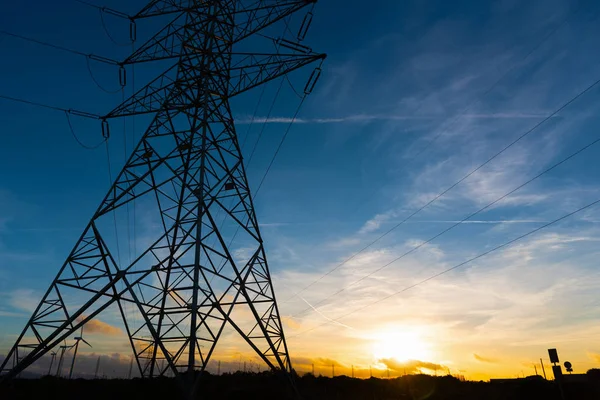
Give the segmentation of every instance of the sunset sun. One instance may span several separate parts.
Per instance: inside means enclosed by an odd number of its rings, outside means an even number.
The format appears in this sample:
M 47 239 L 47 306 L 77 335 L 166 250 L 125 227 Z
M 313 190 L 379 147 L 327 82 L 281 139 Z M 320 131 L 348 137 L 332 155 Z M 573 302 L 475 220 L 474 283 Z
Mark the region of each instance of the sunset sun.
M 374 335 L 373 339 L 372 350 L 373 356 L 377 359 L 393 358 L 398 361 L 419 360 L 426 360 L 430 358 L 431 354 L 429 346 L 418 332 L 409 330 L 396 329 L 398 330 L 387 330 Z

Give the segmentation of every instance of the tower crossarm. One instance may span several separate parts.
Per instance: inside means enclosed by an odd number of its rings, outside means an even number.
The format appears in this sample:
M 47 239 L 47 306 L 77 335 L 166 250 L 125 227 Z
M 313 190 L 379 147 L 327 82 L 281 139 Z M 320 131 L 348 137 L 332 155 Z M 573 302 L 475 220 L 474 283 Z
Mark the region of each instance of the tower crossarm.
M 181 45 L 184 37 L 188 37 L 190 30 L 194 31 L 198 37 L 197 41 L 202 43 L 203 37 L 212 34 L 202 26 L 195 26 L 193 22 L 185 21 L 185 11 L 190 9 L 181 3 L 189 3 L 189 1 L 178 0 L 154 2 L 156 8 L 159 3 L 164 7 L 174 13 L 181 12 L 171 22 L 119 64 L 125 65 L 177 58 L 182 55 Z M 211 15 L 210 17 L 218 20 L 220 24 L 227 24 L 230 18 L 242 22 L 234 26 L 230 45 L 237 43 L 296 12 L 315 1 L 301 0 L 273 1 L 261 0 L 257 1 L 237 1 L 236 10 L 233 14 Z M 211 1 L 198 2 L 193 11 L 200 15 L 207 13 L 206 8 Z M 217 36 L 216 40 L 224 40 Z M 191 21 L 201 21 L 199 18 Z
M 221 88 L 222 92 L 211 91 L 211 96 L 223 99 L 230 98 L 272 80 L 312 63 L 324 59 L 325 54 L 238 54 L 243 58 L 230 69 L 231 73 L 228 88 Z M 186 93 L 187 88 L 178 80 L 169 77 L 174 66 L 133 95 L 102 118 L 106 119 L 151 113 L 167 108 L 171 110 L 184 111 L 193 106 L 193 103 L 176 102 L 170 101 L 165 103 L 166 98 L 179 98 Z
M 326 58 L 325 54 L 288 55 L 272 54 L 264 54 L 262 55 L 252 54 L 246 56 L 246 59 L 237 66 L 233 66 L 231 69 L 233 75 L 230 82 L 229 97 L 232 97 L 272 80 L 312 63 Z
M 140 19 L 186 11 L 187 10 L 193 10 L 194 8 L 203 7 L 207 1 L 179 0 L 154 0 L 150 2 L 136 14 L 131 18 L 136 19 Z M 197 2 L 197 6 L 193 4 Z
M 234 34 L 234 42 L 240 41 L 251 35 L 260 31 L 272 24 L 292 14 L 309 5 L 317 2 L 317 0 L 282 0 L 278 1 L 268 0 L 261 0 L 257 1 L 242 1 L 236 10 L 237 18 L 246 22 L 235 27 Z

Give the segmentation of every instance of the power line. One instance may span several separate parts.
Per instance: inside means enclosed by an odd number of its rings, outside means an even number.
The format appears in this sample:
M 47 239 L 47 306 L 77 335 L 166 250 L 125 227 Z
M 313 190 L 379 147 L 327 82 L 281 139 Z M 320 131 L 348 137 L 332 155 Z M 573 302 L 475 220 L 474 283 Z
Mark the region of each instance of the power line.
M 72 109 L 67 109 L 38 102 L 28 100 L 0 94 L 0 98 L 11 101 L 25 104 L 43 108 L 49 109 L 62 112 L 69 114 L 83 117 L 93 119 L 102 119 L 99 115 Z
M 99 11 L 101 23 L 103 29 L 105 33 L 111 42 L 117 46 L 124 47 L 129 46 L 132 41 L 133 43 L 133 39 L 130 43 L 121 43 L 115 40 L 111 34 L 108 28 L 104 19 L 105 8 L 99 8 Z
M 307 95 L 305 95 L 299 104 L 283 135 L 277 148 L 256 190 L 253 195 L 253 201 L 255 200 L 259 192 L 275 161 L 277 156 L 281 149 L 291 129 L 295 122 L 305 100 Z M 237 235 L 239 233 L 240 227 L 238 226 L 231 239 L 228 246 L 230 248 Z M 225 265 L 225 263 L 223 263 L 217 272 L 219 273 Z
M 87 6 L 101 10 L 102 10 L 103 7 L 97 5 L 83 0 L 73 0 L 73 1 Z
M 104 57 L 96 55 L 91 53 L 87 54 L 80 51 L 47 42 L 32 38 L 17 34 L 12 33 L 4 30 L 0 30 L 0 34 L 20 39 L 29 42 L 34 43 L 51 48 L 76 55 L 82 56 L 90 59 L 112 65 L 121 65 L 117 61 Z
M 113 90 L 109 90 L 99 83 L 99 82 L 95 77 L 91 68 L 90 61 L 89 62 L 90 59 L 86 57 L 86 64 L 90 77 L 97 87 L 102 91 L 108 94 L 115 94 L 121 91 L 123 87 Z
M 600 203 L 600 199 L 599 199 L 590 203 L 541 226 L 513 239 L 506 242 L 480 254 L 440 272 L 430 276 L 414 284 L 408 286 L 391 294 L 366 305 L 358 308 L 339 317 L 332 320 L 338 322 L 342 319 L 350 315 L 375 305 L 397 295 L 405 292 L 439 277 L 481 258 L 501 249 L 509 246 L 514 243 L 534 234 L 538 232 L 570 217 L 594 206 Z M 308 329 L 290 337 L 295 337 L 306 333 L 328 324 L 330 322 L 327 322 Z
M 543 119 L 499 151 L 491 157 L 440 193 L 424 205 L 412 213 L 407 217 L 354 254 L 338 265 L 296 293 L 284 302 L 287 302 L 299 294 L 303 292 L 326 277 L 375 244 L 399 227 L 450 191 L 485 166 L 512 147 L 533 132 L 539 127 L 559 113 L 600 83 L 600 79 L 598 79 Z
M 535 176 L 483 207 L 447 228 L 425 241 L 407 251 L 401 255 L 343 288 L 321 300 L 310 307 L 294 315 L 296 317 L 303 314 L 308 311 L 316 310 L 315 307 L 323 303 L 329 299 L 343 292 L 353 286 L 365 280 L 403 258 L 443 235 L 477 215 L 493 206 L 504 199 L 546 174 L 580 154 L 589 148 L 600 142 L 600 136 L 594 140 L 558 162 L 547 168 Z
M 300 102 L 286 130 L 283 135 L 279 144 L 260 182 L 253 196 L 254 200 L 255 200 L 267 177 L 286 139 L 291 129 L 294 124 L 303 105 L 306 99 L 306 94 Z
M 245 163 L 246 168 L 248 168 L 253 158 L 264 132 L 273 110 L 278 99 L 284 82 L 284 78 L 281 78 L 279 87 L 276 92 L 268 112 L 265 120 L 262 126 L 256 141 L 255 142 L 247 162 Z M 254 122 L 254 115 L 252 120 Z
M 106 142 L 107 138 L 105 138 L 99 143 L 95 145 L 91 146 L 85 144 L 80 140 L 76 134 L 71 122 L 69 113 L 65 111 L 65 114 L 68 124 L 71 133 L 76 142 L 83 148 L 85 149 L 92 150 L 96 149 L 101 146 L 104 142 Z
M 117 254 L 117 258 L 119 265 L 119 270 L 123 265 L 121 262 L 120 251 L 119 238 L 117 224 L 116 214 L 116 210 L 112 210 L 114 226 Z M 109 178 L 109 186 L 113 186 L 113 179 L 111 166 L 110 153 L 108 142 L 109 141 L 105 141 L 106 149 L 107 166 Z

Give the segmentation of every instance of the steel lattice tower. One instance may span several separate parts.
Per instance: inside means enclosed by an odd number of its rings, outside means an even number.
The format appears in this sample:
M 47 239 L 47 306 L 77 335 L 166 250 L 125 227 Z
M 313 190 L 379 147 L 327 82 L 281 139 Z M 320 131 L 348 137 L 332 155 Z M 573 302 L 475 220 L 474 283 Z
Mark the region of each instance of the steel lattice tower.
M 119 310 L 141 377 L 179 374 L 205 370 L 226 325 L 230 325 L 271 369 L 290 372 L 292 368 L 244 165 L 229 101 L 232 97 L 325 57 L 300 44 L 285 40 L 276 41 L 277 49 L 269 53 L 235 53 L 240 43 L 262 38 L 261 31 L 316 2 L 307 0 L 154 0 L 137 14 L 134 19 L 171 15 L 172 21 L 121 63 L 122 67 L 133 64 L 160 60 L 173 63 L 171 67 L 102 118 L 105 130 L 110 119 L 152 113 L 152 121 L 90 221 L 0 368 L 5 377 L 13 377 L 69 338 L 88 322 L 110 307 Z M 119 262 L 118 233 L 124 225 L 116 222 L 116 212 L 130 206 L 134 201 L 149 207 L 155 226 L 145 234 L 147 246 L 128 262 Z M 134 326 L 127 308 L 135 310 L 140 326 Z M 232 242 L 235 237 L 244 244 L 244 251 L 233 249 Z

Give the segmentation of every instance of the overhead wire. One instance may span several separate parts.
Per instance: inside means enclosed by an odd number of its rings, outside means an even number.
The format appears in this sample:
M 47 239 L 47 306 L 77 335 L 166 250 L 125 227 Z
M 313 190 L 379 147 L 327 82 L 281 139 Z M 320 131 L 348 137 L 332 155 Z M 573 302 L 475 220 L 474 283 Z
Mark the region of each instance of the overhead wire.
M 119 238 L 117 224 L 116 214 L 116 210 L 112 210 L 114 226 L 116 243 L 117 253 L 117 259 L 119 264 L 119 268 L 122 268 L 120 249 Z M 113 179 L 111 165 L 110 155 L 110 151 L 108 141 L 105 141 L 107 164 L 107 166 L 110 184 L 111 189 L 113 185 Z
M 117 61 L 104 57 L 96 55 L 92 53 L 87 54 L 77 50 L 63 46 L 53 44 L 41 40 L 28 37 L 22 35 L 9 32 L 5 30 L 0 30 L 0 34 L 20 39 L 26 41 L 58 50 L 81 56 L 105 63 L 113 65 L 120 65 Z
M 262 89 L 256 104 L 249 124 L 246 130 L 244 138 L 240 147 L 240 151 L 243 156 L 243 151 L 250 135 L 250 131 L 255 121 L 258 111 L 263 99 L 264 95 L 266 91 L 266 85 L 262 85 Z M 219 226 L 219 231 L 223 231 L 222 230 L 227 219 L 227 213 L 223 217 Z M 218 220 L 223 210 L 222 208 L 219 208 L 215 219 Z M 228 209 L 231 209 L 235 201 L 233 197 L 229 203 Z M 227 150 L 229 150 L 233 147 L 234 143 L 232 140 Z M 214 247 L 217 239 L 216 236 L 211 246 Z M 267 124 L 264 121 L 263 124 Z
M 248 168 L 252 160 L 258 145 L 260 141 L 279 97 L 284 82 L 281 78 L 280 83 L 267 113 L 267 116 L 262 123 L 260 132 L 255 142 L 249 159 L 244 163 L 244 167 Z M 266 85 L 263 85 L 263 92 L 262 92 L 254 112 L 251 122 L 251 125 L 255 120 L 260 102 L 262 99 Z M 238 225 L 228 244 L 229 249 L 239 233 L 240 226 Z M 218 268 L 217 272 L 220 273 L 228 261 L 224 260 L 220 267 Z M 227 219 L 227 214 L 225 214 L 221 226 L 221 231 Z M 247 139 L 250 131 L 250 127 L 248 127 L 245 139 Z M 229 209 L 237 199 L 232 198 Z M 244 139 L 244 145 L 246 142 Z M 215 238 L 213 245 L 216 240 Z
M 600 83 L 600 79 L 594 82 L 544 118 L 528 130 L 493 155 L 484 162 L 461 178 L 446 189 L 434 197 L 425 204 L 410 214 L 410 215 L 375 239 L 338 265 L 333 268 L 289 298 L 284 302 L 288 302 L 298 294 L 303 292 L 334 272 L 344 265 L 388 235 L 416 215 L 432 204 L 471 176 L 485 166 L 526 137 L 533 132 L 540 126 L 555 116 L 593 88 Z
M 33 106 L 52 110 L 62 112 L 66 117 L 70 132 L 76 142 L 84 149 L 93 150 L 101 146 L 108 139 L 105 138 L 99 143 L 95 145 L 87 145 L 81 141 L 75 132 L 72 123 L 70 119 L 70 115 L 74 115 L 92 119 L 100 119 L 100 116 L 93 114 L 72 109 L 68 109 L 23 99 L 4 95 L 0 95 L 0 99 L 2 99 Z
M 115 94 L 121 91 L 123 87 L 113 90 L 106 89 L 103 85 L 99 83 L 95 77 L 91 68 L 90 62 L 90 58 L 86 57 L 86 64 L 90 77 L 97 87 L 104 92 L 108 94 Z
M 288 135 L 297 118 L 297 117 L 306 98 L 306 94 L 299 104 L 282 137 L 274 154 L 271 159 L 265 172 L 262 177 L 257 189 L 252 196 L 253 200 L 256 198 L 266 179 Z M 240 229 L 240 225 L 238 225 L 227 247 L 230 248 L 238 234 Z M 218 271 L 220 272 L 227 262 L 225 261 L 221 266 Z
M 271 115 L 280 94 L 284 81 L 283 76 L 281 81 L 267 114 L 267 115 L 262 124 L 261 129 L 247 162 L 244 164 L 246 169 L 250 165 L 258 145 L 263 135 L 265 129 L 271 117 Z M 291 127 L 291 123 L 284 134 L 283 139 L 280 143 L 260 183 L 259 188 L 260 189 L 273 163 L 283 144 Z M 263 85 L 263 89 L 256 107 L 254 111 L 252 119 L 241 148 L 242 150 L 249 136 L 250 128 L 255 120 L 258 111 L 258 107 L 266 89 L 266 85 Z M 285 36 L 287 30 L 291 33 L 289 26 L 289 16 L 283 19 L 285 26 L 281 36 Z M 228 247 L 231 247 L 240 230 L 240 226 L 238 225 L 229 242 Z M 293 120 L 295 121 L 304 99 L 303 99 L 295 113 Z M 227 261 L 225 260 L 218 270 L 218 274 L 223 269 Z M 225 215 L 221 224 L 222 229 L 228 215 Z M 235 200 L 233 198 L 230 204 L 229 209 Z M 275 44 L 277 40 L 270 38 Z M 276 52 L 279 53 L 278 47 L 276 45 Z M 255 197 L 258 192 L 258 189 L 254 195 Z M 267 36 L 261 35 L 259 35 L 265 37 Z
M 123 47 L 128 46 L 131 44 L 129 43 L 121 43 L 115 40 L 111 34 L 108 28 L 104 19 L 105 8 L 99 8 L 99 11 L 101 23 L 103 29 L 105 33 L 111 42 L 117 46 Z
M 248 168 L 252 161 L 258 146 L 261 140 L 264 133 L 266 127 L 271 117 L 272 112 L 279 97 L 282 87 L 283 87 L 284 79 L 282 78 L 279 85 L 265 119 L 263 123 L 260 131 L 255 142 L 249 157 L 245 164 L 245 167 Z
M 101 10 L 102 8 L 102 7 L 92 3 L 88 2 L 84 0 L 73 0 L 73 1 L 87 6 Z
M 131 253 L 131 231 L 130 227 L 131 223 L 129 201 L 126 204 L 127 226 L 128 253 L 128 265 L 130 265 L 132 260 Z M 124 158 L 124 168 L 127 167 L 128 156 L 127 135 L 127 122 L 125 118 L 123 120 L 123 136 Z M 122 93 L 122 102 L 125 103 L 125 87 L 122 87 L 121 91 Z
M 94 150 L 98 148 L 104 143 L 108 140 L 105 137 L 102 141 L 95 145 L 89 146 L 91 145 L 87 145 L 80 140 L 76 134 L 71 122 L 69 113 L 65 111 L 64 115 L 65 114 L 70 131 L 75 141 L 83 148 L 89 150 Z
M 600 198 L 590 203 L 549 222 L 539 227 L 477 255 L 451 267 L 430 276 L 414 284 L 410 285 L 366 305 L 353 310 L 339 317 L 332 319 L 337 322 L 342 319 L 357 312 L 364 310 L 391 298 L 428 282 L 466 265 L 499 250 L 507 247 L 542 230 L 554 225 L 594 206 L 600 203 Z M 288 337 L 296 337 L 314 330 L 330 323 L 329 321 L 298 333 Z
M 598 137 L 567 156 L 516 187 L 503 195 L 497 198 L 483 207 L 465 217 L 428 239 L 413 247 L 409 250 L 378 268 L 334 293 L 322 299 L 308 308 L 298 313 L 293 315 L 294 318 L 308 311 L 315 308 L 326 301 L 365 280 L 421 248 L 479 214 L 483 212 L 528 185 L 567 162 L 576 157 L 588 149 L 600 142 L 600 137 Z
M 287 138 L 291 128 L 295 123 L 299 113 L 306 99 L 306 94 L 300 102 L 281 139 L 275 152 L 272 157 L 264 174 L 256 190 L 253 195 L 253 199 L 257 199 L 256 198 L 266 179 L 284 143 Z
M 93 119 L 98 119 L 102 118 L 98 115 L 94 114 L 73 109 L 68 109 L 60 107 L 50 105 L 43 103 L 28 100 L 11 96 L 4 95 L 0 94 L 0 99 L 3 99 L 11 101 L 25 104 L 38 107 L 66 113 Z

